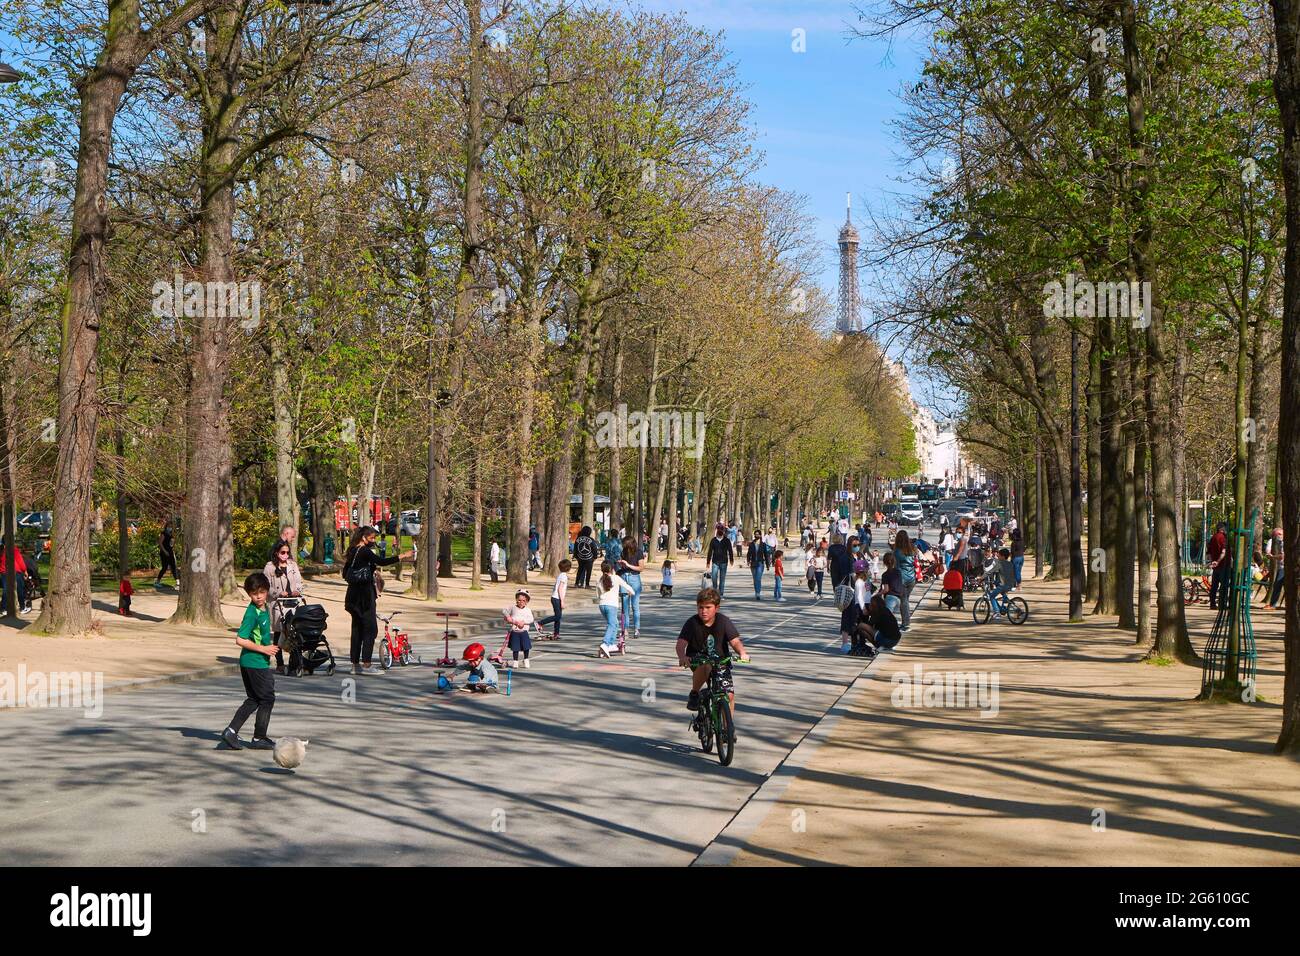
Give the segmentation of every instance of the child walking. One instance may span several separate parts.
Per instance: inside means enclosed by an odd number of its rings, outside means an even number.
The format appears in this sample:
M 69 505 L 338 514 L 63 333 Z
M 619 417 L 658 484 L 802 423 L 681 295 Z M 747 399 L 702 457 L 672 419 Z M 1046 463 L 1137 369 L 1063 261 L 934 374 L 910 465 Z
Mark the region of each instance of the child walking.
M 560 561 L 558 566 L 559 570 L 550 600 L 553 613 L 543 618 L 538 622 L 539 628 L 549 624 L 553 624 L 552 638 L 559 641 L 563 612 L 565 605 L 569 580 L 568 573 L 572 568 L 572 561 L 565 559 Z
M 672 597 L 673 585 L 673 562 L 670 560 L 664 560 L 662 567 L 662 575 L 660 591 L 662 597 Z
M 265 574 L 257 572 L 247 576 L 243 586 L 250 599 L 235 642 L 241 650 L 239 662 L 241 676 L 247 696 L 222 734 L 222 738 L 231 749 L 240 749 L 244 745 L 237 734 L 249 716 L 256 712 L 254 735 L 248 746 L 254 749 L 274 749 L 274 741 L 267 737 L 270 716 L 275 701 L 274 678 L 270 662 L 277 649 L 272 643 L 269 613 L 266 606 L 271 584 Z
M 775 550 L 773 561 L 774 581 L 774 600 L 778 602 L 783 602 L 782 589 L 782 585 L 784 574 L 783 556 L 784 550 Z
M 597 602 L 606 624 L 602 642 L 598 648 L 597 657 L 610 658 L 615 651 L 619 650 L 618 637 L 619 633 L 618 616 L 623 591 L 630 595 L 635 593 L 633 588 L 622 578 L 613 574 L 613 566 L 608 560 L 601 565 L 601 576 L 598 581 Z
M 122 577 L 120 581 L 119 594 L 119 614 L 129 616 L 131 612 L 131 604 L 133 593 L 133 587 L 130 581 L 129 577 Z

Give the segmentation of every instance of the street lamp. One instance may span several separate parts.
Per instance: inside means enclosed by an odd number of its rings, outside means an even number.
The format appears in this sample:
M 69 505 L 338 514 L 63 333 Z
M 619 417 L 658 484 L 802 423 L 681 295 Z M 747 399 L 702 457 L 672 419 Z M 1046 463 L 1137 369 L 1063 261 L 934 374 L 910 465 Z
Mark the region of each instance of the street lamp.
M 14 68 L 0 61 L 0 84 L 4 84 L 15 83 L 22 79 L 22 74 Z

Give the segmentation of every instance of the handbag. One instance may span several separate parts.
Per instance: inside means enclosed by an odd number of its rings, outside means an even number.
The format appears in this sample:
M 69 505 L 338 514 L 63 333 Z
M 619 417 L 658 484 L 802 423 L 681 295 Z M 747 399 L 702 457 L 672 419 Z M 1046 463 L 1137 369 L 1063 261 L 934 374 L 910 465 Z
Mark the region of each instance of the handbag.
M 853 604 L 856 599 L 856 595 L 853 586 L 842 583 L 835 588 L 835 605 L 838 610 L 843 611 Z
M 373 565 L 366 563 L 358 563 L 354 555 L 353 561 L 344 570 L 343 577 L 347 584 L 365 584 L 373 582 Z

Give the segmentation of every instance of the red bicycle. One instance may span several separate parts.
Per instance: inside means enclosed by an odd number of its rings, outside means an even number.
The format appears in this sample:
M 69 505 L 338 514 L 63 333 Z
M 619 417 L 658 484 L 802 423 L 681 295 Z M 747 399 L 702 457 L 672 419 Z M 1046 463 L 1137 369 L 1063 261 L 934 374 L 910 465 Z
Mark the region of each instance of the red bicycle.
M 409 634 L 396 625 L 390 626 L 391 620 L 401 612 L 395 611 L 385 617 L 378 618 L 385 624 L 380 646 L 380 664 L 385 669 L 391 668 L 395 660 L 403 666 L 413 663 L 418 664 L 422 662 L 410 643 Z

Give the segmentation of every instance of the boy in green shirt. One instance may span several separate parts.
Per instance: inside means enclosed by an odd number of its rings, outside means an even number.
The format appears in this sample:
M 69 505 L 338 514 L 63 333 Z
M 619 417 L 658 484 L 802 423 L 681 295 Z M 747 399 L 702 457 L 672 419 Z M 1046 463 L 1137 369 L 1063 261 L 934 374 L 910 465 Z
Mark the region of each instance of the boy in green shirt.
M 269 661 L 278 648 L 272 644 L 269 614 L 267 607 L 270 584 L 265 574 L 259 572 L 248 575 L 243 586 L 251 601 L 246 611 L 235 642 L 240 649 L 240 671 L 247 697 L 236 712 L 230 724 L 222 733 L 222 738 L 231 749 L 240 749 L 243 745 L 238 736 L 238 731 L 249 716 L 256 712 L 254 735 L 248 746 L 254 749 L 274 749 L 274 741 L 267 737 L 268 724 L 275 699 L 273 672 Z

